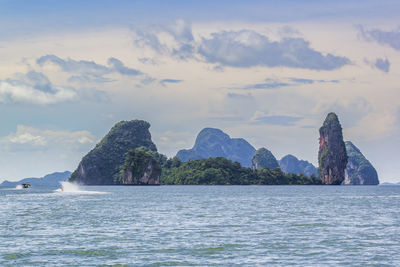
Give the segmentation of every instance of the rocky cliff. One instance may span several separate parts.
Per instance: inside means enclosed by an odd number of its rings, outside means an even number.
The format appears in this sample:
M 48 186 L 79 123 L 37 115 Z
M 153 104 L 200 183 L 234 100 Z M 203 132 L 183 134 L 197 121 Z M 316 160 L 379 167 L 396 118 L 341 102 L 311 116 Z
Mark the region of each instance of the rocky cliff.
M 344 140 L 343 142 L 342 128 L 338 119 L 337 115 L 334 113 L 329 113 L 326 118 L 322 126 L 319 130 L 320 135 L 319 142 L 319 151 L 318 155 L 319 169 L 319 174 L 323 184 L 337 185 L 342 183 L 344 180 L 344 174 L 348 160 Z
M 143 147 L 150 151 L 156 151 L 156 147 L 151 139 L 151 135 L 149 131 L 150 124 L 148 122 L 140 120 L 135 120 L 131 121 L 122 121 L 116 124 L 102 140 L 82 159 L 77 168 L 70 177 L 70 181 L 78 182 L 78 183 L 90 185 L 104 185 L 121 184 L 121 178 L 120 171 L 125 161 L 126 153 L 130 150 L 134 150 L 139 147 Z
M 316 167 L 311 163 L 307 161 L 303 160 L 300 160 L 294 156 L 289 154 L 285 156 L 279 161 L 279 165 L 282 171 L 285 173 L 304 174 L 308 176 L 313 175 L 318 176 L 318 171 Z
M 264 148 L 260 148 L 255 152 L 253 157 L 252 160 L 252 169 L 260 169 L 267 168 L 271 169 L 271 170 L 276 168 L 280 166 L 279 165 L 275 157 L 274 156 L 268 149 Z
M 182 150 L 179 151 L 176 156 L 183 162 L 213 157 L 223 157 L 240 163 L 244 167 L 251 167 L 251 160 L 255 151 L 254 147 L 250 145 L 247 141 L 241 138 L 230 138 L 229 135 L 218 129 L 212 128 L 204 128 L 198 135 L 192 149 Z
M 131 150 L 127 153 L 124 165 L 121 172 L 120 183 L 126 185 L 160 185 L 161 168 L 156 160 L 152 156 L 151 154 L 141 149 L 136 149 L 135 151 Z
M 378 185 L 379 181 L 377 173 L 375 169 L 372 165 L 364 156 L 358 148 L 351 142 L 347 141 L 345 144 L 348 157 L 348 161 L 347 166 L 345 172 L 345 179 L 342 184 L 353 185 Z

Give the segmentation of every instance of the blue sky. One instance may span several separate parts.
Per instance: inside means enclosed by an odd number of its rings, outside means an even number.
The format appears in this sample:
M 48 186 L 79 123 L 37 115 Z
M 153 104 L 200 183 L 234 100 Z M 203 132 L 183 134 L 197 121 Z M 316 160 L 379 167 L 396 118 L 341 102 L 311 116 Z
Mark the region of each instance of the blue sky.
M 172 156 L 180 149 L 191 147 L 198 132 L 205 127 L 219 127 L 233 137 L 244 137 L 256 148 L 267 147 L 278 159 L 290 153 L 316 164 L 318 147 L 318 129 L 327 113 L 333 111 L 338 114 L 343 126 L 345 139 L 350 140 L 366 155 L 377 169 L 381 181 L 399 181 L 400 177 L 398 149 L 400 145 L 400 109 L 398 104 L 400 64 L 400 25 L 397 20 L 400 9 L 399 1 L 0 1 L 0 59 L 0 123 L 0 179 L 14 180 L 30 176 L 41 176 L 53 171 L 74 170 L 80 159 L 119 120 L 144 119 L 150 121 L 153 139 L 162 153 Z

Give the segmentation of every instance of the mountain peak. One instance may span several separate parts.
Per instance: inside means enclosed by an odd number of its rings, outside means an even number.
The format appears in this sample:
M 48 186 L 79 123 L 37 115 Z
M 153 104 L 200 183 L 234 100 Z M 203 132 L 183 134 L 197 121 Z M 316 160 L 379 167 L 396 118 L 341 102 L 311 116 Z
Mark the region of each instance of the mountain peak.
M 348 157 L 348 161 L 345 172 L 345 179 L 342 184 L 361 185 L 375 185 L 379 184 L 378 174 L 373 166 L 365 157 L 357 147 L 350 141 L 346 141 L 345 144 Z
M 143 147 L 150 151 L 158 151 L 151 139 L 151 135 L 149 131 L 150 123 L 142 120 L 132 120 L 130 121 L 121 121 L 114 125 L 106 136 L 82 159 L 74 173 L 71 176 L 70 180 L 85 184 L 94 185 L 106 185 L 115 184 L 119 177 L 120 168 L 124 163 L 126 153 L 130 150 L 135 150 L 136 148 Z
M 221 130 L 216 128 L 204 128 L 199 133 L 192 149 L 181 150 L 177 153 L 177 157 L 183 162 L 200 159 L 214 157 L 224 157 L 234 161 L 238 161 L 243 167 L 251 167 L 251 159 L 256 149 L 248 143 L 244 138 L 232 138 Z
M 319 130 L 320 136 L 320 143 L 318 156 L 319 168 L 319 173 L 323 183 L 326 184 L 341 184 L 344 179 L 344 173 L 347 163 L 347 157 L 345 145 L 343 140 L 342 129 L 340 123 L 336 114 L 332 112 L 327 115 L 327 116 L 322 126 Z
M 272 153 L 268 149 L 264 148 L 260 148 L 255 152 L 253 157 L 252 160 L 252 168 L 255 169 L 269 168 L 271 170 L 279 167 L 279 165 L 276 159 Z
M 303 174 L 302 173 L 309 176 L 313 174 L 318 177 L 318 172 L 316 168 L 313 164 L 309 162 L 304 160 L 300 160 L 296 157 L 290 154 L 289 154 L 285 156 L 279 161 L 280 169 L 285 173 Z

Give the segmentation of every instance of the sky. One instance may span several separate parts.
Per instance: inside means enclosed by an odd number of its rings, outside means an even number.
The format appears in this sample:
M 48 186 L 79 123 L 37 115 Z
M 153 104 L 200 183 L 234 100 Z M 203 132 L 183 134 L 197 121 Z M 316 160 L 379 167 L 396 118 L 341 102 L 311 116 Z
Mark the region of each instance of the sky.
M 115 123 L 122 120 L 142 119 L 150 122 L 152 138 L 160 152 L 172 158 L 180 149 L 191 148 L 198 132 L 205 127 L 219 128 L 231 136 L 244 138 L 256 148 L 266 147 L 279 159 L 289 153 L 317 165 L 319 129 L 328 112 L 336 112 L 343 127 L 344 139 L 353 142 L 376 168 L 381 182 L 400 182 L 400 105 L 400 40 L 400 1 L 302 0 L 260 1 L 89 1 L 66 1 L 40 0 L 34 1 L 0 0 L 0 125 L 0 181 L 42 176 L 55 171 L 75 170 L 81 158 L 96 145 Z

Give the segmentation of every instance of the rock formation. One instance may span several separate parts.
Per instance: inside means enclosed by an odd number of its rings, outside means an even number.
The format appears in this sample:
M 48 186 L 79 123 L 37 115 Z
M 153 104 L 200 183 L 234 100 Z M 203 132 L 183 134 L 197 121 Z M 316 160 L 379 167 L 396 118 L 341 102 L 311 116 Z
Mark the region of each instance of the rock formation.
M 151 135 L 149 131 L 150 124 L 148 122 L 139 120 L 134 120 L 132 121 L 122 121 L 116 124 L 102 140 L 82 159 L 77 168 L 70 177 L 70 181 L 74 181 L 82 184 L 93 185 L 106 185 L 121 184 L 121 167 L 124 163 L 126 154 L 129 150 L 134 150 L 137 148 L 142 147 L 150 151 L 157 151 L 155 144 L 151 141 Z
M 264 148 L 260 148 L 255 152 L 253 157 L 252 160 L 252 169 L 260 169 L 267 168 L 271 169 L 271 170 L 276 168 L 280 166 L 279 165 L 276 159 L 273 155 L 268 149 Z
M 345 144 L 343 140 L 342 129 L 337 116 L 335 113 L 329 113 L 326 118 L 322 126 L 319 130 L 320 135 L 319 142 L 319 151 L 318 155 L 319 169 L 319 174 L 323 184 L 336 185 L 341 184 L 344 180 L 344 173 L 346 168 L 347 162 L 347 157 Z
M 157 161 L 153 158 L 151 154 L 141 149 L 136 149 L 135 151 L 131 150 L 127 153 L 124 165 L 122 171 L 121 183 L 125 185 L 159 185 L 160 183 L 161 169 Z
M 309 176 L 313 174 L 318 177 L 318 171 L 316 167 L 311 163 L 307 161 L 301 160 L 290 154 L 285 156 L 279 161 L 279 165 L 282 171 L 285 173 L 303 174 Z
M 348 161 L 347 166 L 345 172 L 345 179 L 343 184 L 352 185 L 378 185 L 379 181 L 377 173 L 375 169 L 372 165 L 364 156 L 358 148 L 351 142 L 347 141 L 345 144 L 348 157 Z
M 176 155 L 182 162 L 213 157 L 223 157 L 240 163 L 244 167 L 250 167 L 252 157 L 255 151 L 254 147 L 250 145 L 247 141 L 241 138 L 230 138 L 229 135 L 218 129 L 212 128 L 203 128 L 198 135 L 196 139 L 195 144 L 192 149 L 184 150 L 180 150 Z

